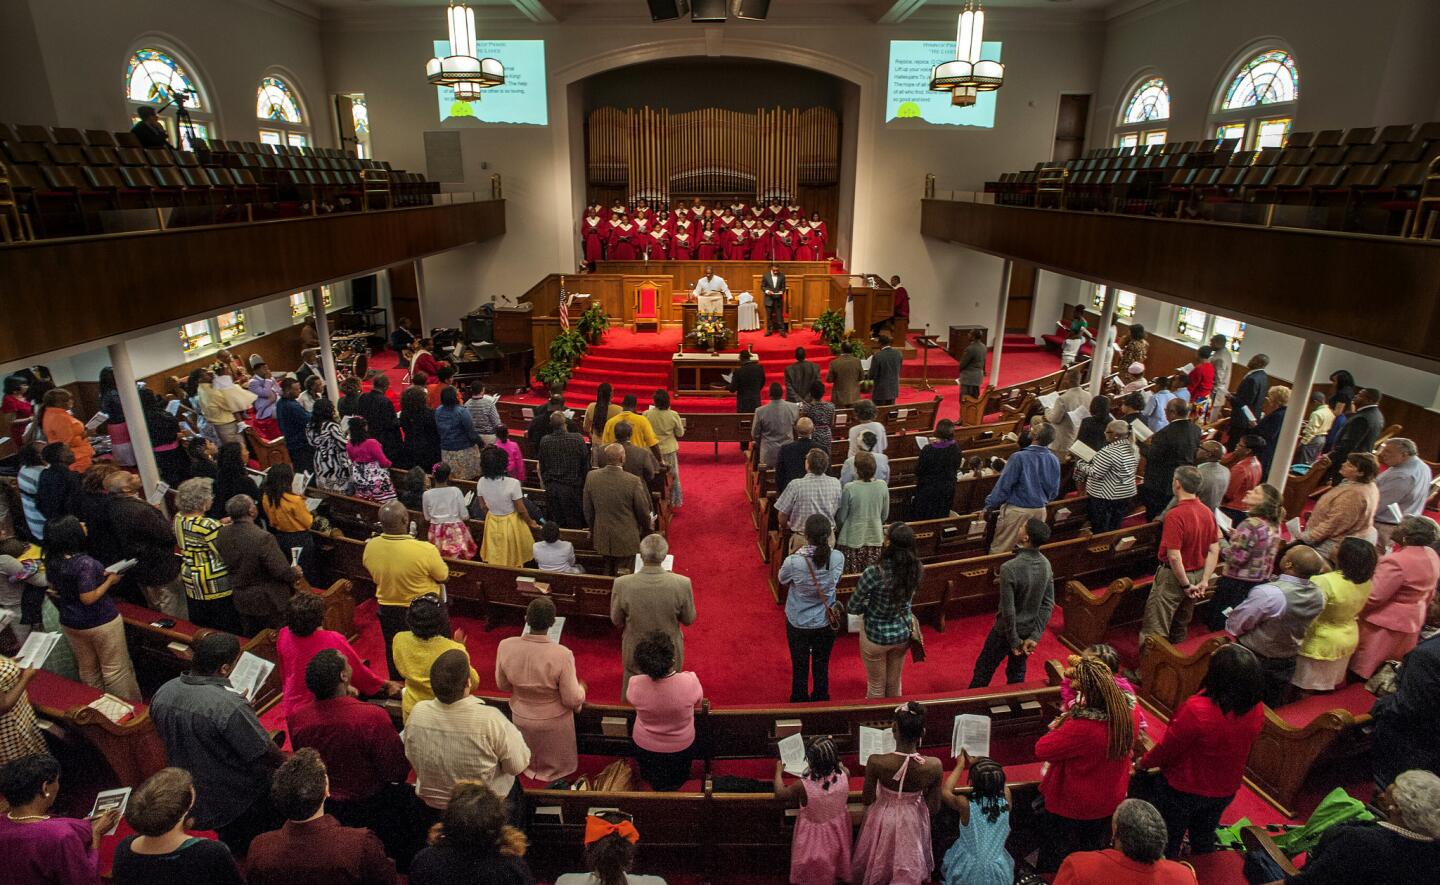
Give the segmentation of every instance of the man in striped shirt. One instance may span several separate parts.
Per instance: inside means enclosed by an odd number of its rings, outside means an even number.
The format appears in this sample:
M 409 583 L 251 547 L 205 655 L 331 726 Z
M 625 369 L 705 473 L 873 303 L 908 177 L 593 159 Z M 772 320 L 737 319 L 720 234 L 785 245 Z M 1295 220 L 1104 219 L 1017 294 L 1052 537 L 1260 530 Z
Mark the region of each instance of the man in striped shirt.
M 1132 508 L 1136 489 L 1136 478 L 1138 463 L 1138 451 L 1131 439 L 1130 424 L 1121 418 L 1108 423 L 1105 431 L 1106 443 L 1091 461 L 1081 463 L 1076 470 L 1077 480 L 1083 481 L 1089 497 L 1089 516 L 1092 532 L 1097 534 L 1117 529 Z

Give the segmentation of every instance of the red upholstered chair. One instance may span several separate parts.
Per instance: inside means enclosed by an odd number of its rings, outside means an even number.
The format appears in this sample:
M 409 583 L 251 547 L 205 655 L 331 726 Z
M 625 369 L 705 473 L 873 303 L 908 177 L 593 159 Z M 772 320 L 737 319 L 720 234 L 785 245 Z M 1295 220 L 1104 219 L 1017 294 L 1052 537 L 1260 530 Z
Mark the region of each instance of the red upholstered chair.
M 658 331 L 658 288 L 649 282 L 638 287 L 634 315 L 635 331 L 641 331 L 647 329 L 651 331 Z

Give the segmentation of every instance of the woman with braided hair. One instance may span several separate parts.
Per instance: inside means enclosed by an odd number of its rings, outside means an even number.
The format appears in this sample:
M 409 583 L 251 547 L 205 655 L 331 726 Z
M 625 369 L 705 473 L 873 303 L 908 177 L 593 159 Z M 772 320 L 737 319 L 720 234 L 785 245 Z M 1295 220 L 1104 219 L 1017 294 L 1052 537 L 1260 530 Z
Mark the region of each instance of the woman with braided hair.
M 1109 817 L 1126 797 L 1131 769 L 1131 755 L 1137 740 L 1138 727 L 1134 715 L 1134 704 L 1117 684 L 1110 668 L 1096 657 L 1070 657 L 1067 675 L 1076 694 L 1075 703 L 1060 715 L 1048 734 L 1036 741 L 1035 757 L 1049 764 L 1039 787 L 1047 819 L 1041 829 L 1046 835 L 1038 856 L 1040 872 L 1054 872 L 1069 853 L 1102 849 L 1109 835 Z
M 1010 831 L 1009 815 L 1011 800 L 1003 766 L 991 758 L 972 759 L 962 750 L 960 760 L 943 784 L 940 796 L 942 803 L 958 812 L 960 828 L 956 840 L 946 853 L 941 865 L 944 885 L 1010 885 L 1014 880 L 1014 862 L 1005 847 Z M 969 797 L 954 792 L 961 776 L 968 769 Z

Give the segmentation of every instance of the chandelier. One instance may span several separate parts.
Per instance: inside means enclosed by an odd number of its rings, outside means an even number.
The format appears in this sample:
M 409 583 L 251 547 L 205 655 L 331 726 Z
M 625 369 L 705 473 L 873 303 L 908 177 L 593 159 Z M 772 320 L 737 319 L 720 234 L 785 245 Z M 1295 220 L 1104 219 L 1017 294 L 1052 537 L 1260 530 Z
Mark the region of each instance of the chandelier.
M 435 86 L 452 86 L 458 101 L 478 101 L 481 90 L 505 84 L 504 64 L 493 58 L 478 59 L 476 55 L 476 32 L 473 11 L 464 3 L 456 4 L 452 2 L 447 12 L 450 55 L 444 58 L 433 57 L 426 65 L 427 80 Z
M 968 0 L 959 18 L 954 60 L 934 66 L 929 90 L 940 92 L 952 92 L 952 105 L 960 107 L 974 106 L 978 92 L 997 91 L 1004 83 L 1004 66 L 1000 62 L 981 59 L 983 37 L 984 13 L 978 0 Z

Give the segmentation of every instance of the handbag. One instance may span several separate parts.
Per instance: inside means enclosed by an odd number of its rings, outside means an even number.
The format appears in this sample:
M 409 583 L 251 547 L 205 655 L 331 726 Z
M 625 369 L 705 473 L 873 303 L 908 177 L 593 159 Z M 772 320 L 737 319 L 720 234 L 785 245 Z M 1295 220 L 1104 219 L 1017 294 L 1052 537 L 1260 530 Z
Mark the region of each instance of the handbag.
M 810 572 L 813 584 L 825 608 L 829 627 L 831 631 L 837 634 L 841 632 L 845 622 L 846 609 L 838 602 L 832 606 L 825 603 L 813 562 L 809 557 L 805 557 L 805 561 Z
M 910 617 L 910 625 L 909 648 L 912 659 L 916 664 L 925 661 L 925 645 L 918 618 L 912 613 Z
M 1395 693 L 1398 689 L 1398 676 L 1403 663 L 1397 660 L 1385 660 L 1365 683 L 1364 688 L 1378 698 L 1384 697 Z

